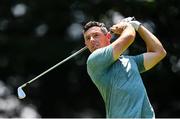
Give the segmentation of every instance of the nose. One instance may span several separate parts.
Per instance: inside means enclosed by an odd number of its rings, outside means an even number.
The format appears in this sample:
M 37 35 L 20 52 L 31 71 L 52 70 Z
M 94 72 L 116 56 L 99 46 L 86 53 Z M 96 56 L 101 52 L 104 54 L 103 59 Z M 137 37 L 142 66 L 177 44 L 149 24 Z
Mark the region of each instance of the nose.
M 91 35 L 90 40 L 92 42 L 96 41 L 95 40 Z

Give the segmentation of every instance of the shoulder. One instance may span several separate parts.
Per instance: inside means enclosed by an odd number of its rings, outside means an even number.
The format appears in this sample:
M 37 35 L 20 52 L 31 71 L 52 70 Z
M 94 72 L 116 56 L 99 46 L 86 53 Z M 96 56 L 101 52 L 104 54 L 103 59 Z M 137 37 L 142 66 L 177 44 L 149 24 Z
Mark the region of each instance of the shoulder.
M 87 67 L 90 69 L 97 70 L 95 71 L 99 70 L 103 70 L 107 68 L 114 62 L 113 55 L 113 50 L 111 45 L 107 46 L 102 48 L 100 48 L 96 50 L 88 57 L 87 62 Z
M 142 54 L 138 54 L 140 55 L 130 56 L 130 60 L 131 58 L 135 64 L 136 64 L 138 68 L 141 73 L 146 71 L 144 65 L 144 55 Z
M 107 58 L 108 57 L 112 57 L 112 51 L 113 53 L 112 49 L 113 50 L 111 45 L 107 46 L 102 48 L 100 48 L 96 50 L 92 53 L 90 54 L 87 60 L 87 64 L 89 64 L 89 63 L 97 61 L 106 57 Z

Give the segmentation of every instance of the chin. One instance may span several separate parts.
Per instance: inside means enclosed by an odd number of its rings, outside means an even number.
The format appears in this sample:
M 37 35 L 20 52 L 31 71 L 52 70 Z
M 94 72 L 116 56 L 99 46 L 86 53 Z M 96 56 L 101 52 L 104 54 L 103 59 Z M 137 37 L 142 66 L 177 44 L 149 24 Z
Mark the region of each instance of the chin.
M 97 49 L 92 49 L 94 50 L 90 50 L 90 52 L 93 52 Z
M 89 51 L 93 52 L 99 48 L 94 48 Z

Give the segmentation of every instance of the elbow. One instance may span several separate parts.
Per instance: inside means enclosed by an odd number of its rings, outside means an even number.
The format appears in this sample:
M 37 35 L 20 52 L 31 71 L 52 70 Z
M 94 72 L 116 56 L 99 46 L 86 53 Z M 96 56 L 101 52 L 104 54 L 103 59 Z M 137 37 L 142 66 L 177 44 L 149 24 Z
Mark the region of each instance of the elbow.
M 161 57 L 161 59 L 165 58 L 165 57 L 167 54 L 166 50 L 163 48 L 162 48 L 159 53 L 159 54 Z
M 163 52 L 163 59 L 167 54 L 166 50 L 165 49 Z

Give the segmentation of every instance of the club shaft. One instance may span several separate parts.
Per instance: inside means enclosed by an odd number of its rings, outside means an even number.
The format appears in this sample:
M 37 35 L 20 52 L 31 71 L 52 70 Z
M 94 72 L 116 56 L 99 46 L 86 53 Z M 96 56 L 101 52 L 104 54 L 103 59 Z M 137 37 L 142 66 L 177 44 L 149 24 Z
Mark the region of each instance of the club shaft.
M 21 86 L 22 88 L 26 86 L 26 85 L 31 83 L 45 74 L 57 67 L 70 59 L 79 54 L 88 48 L 86 46 L 82 48 L 68 57 L 58 63 L 52 67 L 43 72 L 34 78 L 27 82 Z

